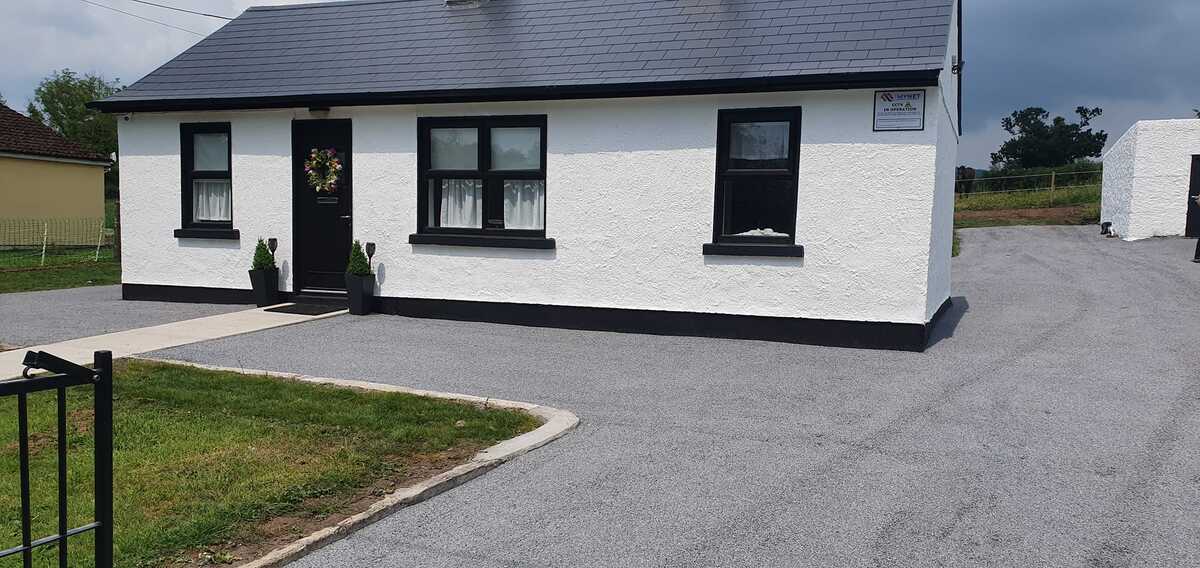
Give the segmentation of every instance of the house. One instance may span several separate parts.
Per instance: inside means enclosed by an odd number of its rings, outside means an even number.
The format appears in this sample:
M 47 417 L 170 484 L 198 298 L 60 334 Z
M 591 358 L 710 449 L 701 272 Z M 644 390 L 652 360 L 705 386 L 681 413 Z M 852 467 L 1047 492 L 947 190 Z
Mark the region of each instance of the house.
M 41 244 L 45 222 L 66 223 L 67 230 L 59 231 L 56 244 L 95 244 L 104 219 L 104 172 L 110 164 L 108 159 L 68 140 L 50 128 L 5 106 L 0 104 L 0 230 L 0 246 Z M 88 225 L 86 230 L 80 227 L 81 223 Z
M 954 171 L 960 125 L 961 17 L 957 0 L 689 0 L 363 1 L 253 8 L 125 90 L 91 106 L 119 115 L 125 299 L 249 302 L 247 270 L 257 237 L 279 239 L 280 288 L 297 298 L 344 292 L 343 274 L 351 239 L 376 243 L 377 310 L 393 314 L 589 329 L 765 339 L 794 342 L 919 350 L 925 347 L 932 321 L 949 306 Z M 332 150 L 341 168 L 331 180 L 325 151 Z
M 1111 223 L 1111 231 L 1125 240 L 1134 240 L 1158 236 L 1177 236 L 1200 237 L 1200 204 L 1196 200 L 1200 193 L 1200 119 L 1150 120 L 1136 122 L 1103 156 L 1104 167 L 1101 214 L 1101 222 Z

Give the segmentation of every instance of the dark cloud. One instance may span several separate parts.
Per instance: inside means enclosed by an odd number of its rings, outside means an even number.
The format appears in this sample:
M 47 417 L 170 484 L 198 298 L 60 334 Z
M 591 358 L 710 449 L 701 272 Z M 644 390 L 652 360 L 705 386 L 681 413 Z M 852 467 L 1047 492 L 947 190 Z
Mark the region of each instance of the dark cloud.
M 1200 73 L 1195 72 L 1200 58 L 1200 0 L 965 0 L 965 57 L 967 64 L 964 125 L 966 130 L 961 161 L 975 165 L 987 165 L 987 154 L 1002 137 L 997 120 L 1016 109 L 1038 105 L 1058 114 L 1070 113 L 1076 106 L 1102 106 L 1106 114 L 1096 125 L 1109 131 L 1112 142 L 1137 119 L 1185 117 L 1191 108 L 1200 106 Z

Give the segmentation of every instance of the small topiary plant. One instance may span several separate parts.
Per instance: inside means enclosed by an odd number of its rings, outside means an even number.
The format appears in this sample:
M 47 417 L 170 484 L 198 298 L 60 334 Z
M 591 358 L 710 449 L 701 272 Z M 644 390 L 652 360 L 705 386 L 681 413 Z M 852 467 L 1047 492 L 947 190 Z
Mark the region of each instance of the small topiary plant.
M 273 269 L 277 268 L 275 262 L 275 257 L 263 239 L 259 238 L 257 242 L 252 263 L 252 269 L 256 270 Z
M 346 273 L 363 276 L 372 274 L 371 268 L 367 257 L 360 242 L 356 239 L 352 245 Z

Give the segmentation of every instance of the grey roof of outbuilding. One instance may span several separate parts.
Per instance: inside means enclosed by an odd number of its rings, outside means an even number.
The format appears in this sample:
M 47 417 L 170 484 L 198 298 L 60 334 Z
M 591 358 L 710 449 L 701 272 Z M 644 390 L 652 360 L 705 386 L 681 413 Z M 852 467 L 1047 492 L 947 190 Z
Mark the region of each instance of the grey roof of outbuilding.
M 765 84 L 774 79 L 819 81 L 819 77 L 910 77 L 919 72 L 925 80 L 944 65 L 954 0 L 488 0 L 472 6 L 446 6 L 443 0 L 362 0 L 345 2 L 252 8 L 117 95 L 92 104 L 105 110 L 255 107 L 300 100 L 319 102 L 403 100 L 389 95 L 472 93 L 475 99 L 529 98 L 546 89 L 638 85 Z

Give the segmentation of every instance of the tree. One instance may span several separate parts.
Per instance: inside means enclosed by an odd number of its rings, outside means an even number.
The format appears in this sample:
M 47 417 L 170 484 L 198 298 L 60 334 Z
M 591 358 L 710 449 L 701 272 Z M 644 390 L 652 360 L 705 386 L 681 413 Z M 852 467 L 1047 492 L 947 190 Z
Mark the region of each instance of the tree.
M 991 154 L 992 166 L 998 169 L 1056 167 L 1073 163 L 1083 158 L 1100 156 L 1108 138 L 1106 131 L 1094 131 L 1087 126 L 1104 111 L 1100 108 L 1089 108 L 1080 106 L 1074 111 L 1079 117 L 1078 123 L 1071 123 L 1061 116 L 1055 117 L 1051 122 L 1049 112 L 1042 108 L 1030 107 L 1013 113 L 1002 120 L 1002 127 L 1013 137 L 1001 145 L 999 151 Z
M 0 105 L 5 106 L 7 106 L 7 102 L 2 93 L 0 93 Z
M 117 125 L 115 117 L 86 107 L 86 103 L 112 95 L 122 88 L 119 80 L 108 81 L 102 76 L 91 74 L 80 76 L 69 69 L 63 69 L 42 80 L 35 91 L 34 97 L 27 107 L 27 114 L 71 140 L 92 151 L 107 157 L 117 152 Z M 116 191 L 117 172 L 114 166 L 106 175 L 106 194 L 115 195 Z
M 968 193 L 972 191 L 975 180 L 977 176 L 977 171 L 973 168 L 961 165 L 956 167 L 956 182 L 955 193 Z
M 1200 109 L 1193 109 L 1193 113 L 1195 114 L 1196 118 L 1200 119 Z M 0 98 L 0 102 L 2 102 L 2 98 Z

